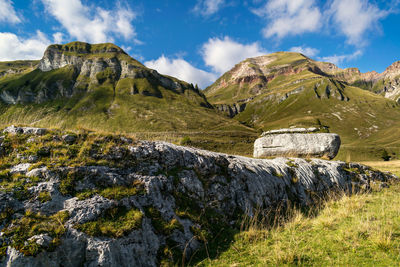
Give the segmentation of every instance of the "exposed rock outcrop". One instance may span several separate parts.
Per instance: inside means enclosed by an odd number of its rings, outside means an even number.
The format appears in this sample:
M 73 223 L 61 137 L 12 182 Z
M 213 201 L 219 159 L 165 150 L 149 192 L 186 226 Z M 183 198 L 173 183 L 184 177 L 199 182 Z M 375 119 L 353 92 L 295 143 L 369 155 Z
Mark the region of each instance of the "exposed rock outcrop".
M 178 146 L 161 142 L 139 142 L 135 144 L 118 139 L 120 144 L 102 153 L 92 151 L 101 143 L 94 143 L 87 157 L 104 162 L 114 162 L 117 166 L 90 166 L 64 167 L 58 166 L 44 167 L 30 170 L 19 168 L 29 179 L 26 196 L 21 198 L 16 192 L 0 188 L 0 213 L 9 215 L 0 224 L 0 244 L 6 253 L 0 262 L 2 266 L 157 266 L 163 258 L 172 261 L 164 254 L 171 246 L 188 256 L 201 247 L 201 243 L 205 235 L 215 236 L 216 231 L 239 226 L 243 213 L 253 217 L 255 211 L 268 211 L 278 206 L 285 207 L 289 202 L 304 206 L 312 205 L 318 198 L 332 190 L 343 190 L 350 193 L 368 189 L 371 182 L 384 183 L 393 176 L 372 170 L 362 165 L 331 161 L 278 158 L 273 160 L 256 159 L 229 155 Z M 137 211 L 141 219 L 136 227 L 115 238 L 104 235 L 94 236 L 83 230 L 84 224 L 103 220 L 103 215 L 116 207 Z M 43 230 L 40 234 L 24 234 L 27 244 L 13 238 L 13 229 L 23 223 L 20 218 L 30 218 L 32 223 L 38 219 L 51 221 L 52 216 L 56 216 L 54 227 L 62 226 L 57 233 Z M 117 197 L 103 193 L 119 187 L 118 195 L 134 184 L 139 191 Z M 74 149 L 78 149 L 84 140 L 79 140 Z M 32 248 L 37 248 L 34 256 L 29 256 Z M 9 152 L 8 157 L 12 157 L 14 152 Z M 86 140 L 84 149 L 89 145 Z
M 246 106 L 246 103 L 240 103 L 242 104 L 236 103 L 232 105 L 224 104 L 217 104 L 213 106 L 218 110 L 218 111 L 223 113 L 232 118 L 245 110 Z
M 16 134 L 26 134 L 39 135 L 43 135 L 47 133 L 47 129 L 43 128 L 27 127 L 17 127 L 13 125 L 8 127 L 3 130 L 3 133 Z
M 341 142 L 340 138 L 337 134 L 323 133 L 305 133 L 308 129 L 284 129 L 263 134 L 261 138 L 257 139 L 254 144 L 254 157 L 259 158 L 263 157 L 280 156 L 307 157 L 324 157 L 332 159 L 336 156 L 339 150 Z M 304 132 L 302 133 L 295 133 L 297 132 Z

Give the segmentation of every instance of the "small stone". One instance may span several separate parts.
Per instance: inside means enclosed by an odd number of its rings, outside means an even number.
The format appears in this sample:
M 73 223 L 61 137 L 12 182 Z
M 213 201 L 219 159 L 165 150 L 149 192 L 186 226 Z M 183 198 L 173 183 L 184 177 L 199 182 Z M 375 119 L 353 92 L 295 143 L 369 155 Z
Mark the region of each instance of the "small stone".
M 32 169 L 32 170 L 26 173 L 26 176 L 29 177 L 36 177 L 43 178 L 46 174 L 47 172 L 48 174 L 48 170 L 46 166 L 44 166 L 44 167 Z
M 27 142 L 28 143 L 32 143 L 36 142 L 36 139 L 32 137 L 32 138 L 27 139 L 26 143 Z
M 28 241 L 32 241 L 45 248 L 48 248 L 50 245 L 53 239 L 49 236 L 46 234 L 41 234 L 39 235 L 35 235 L 28 239 Z
M 133 140 L 131 138 L 121 137 L 120 140 L 125 143 L 128 144 L 132 144 L 133 142 Z
M 28 162 L 31 163 L 36 163 L 38 160 L 38 156 L 33 155 L 29 155 L 31 156 L 28 156 Z
M 12 167 L 10 171 L 11 174 L 20 173 L 26 173 L 30 167 L 32 165 L 29 163 L 23 163 Z
M 70 145 L 74 143 L 75 143 L 76 139 L 77 139 L 76 135 L 68 134 L 63 136 L 62 135 L 62 140 L 66 143 Z

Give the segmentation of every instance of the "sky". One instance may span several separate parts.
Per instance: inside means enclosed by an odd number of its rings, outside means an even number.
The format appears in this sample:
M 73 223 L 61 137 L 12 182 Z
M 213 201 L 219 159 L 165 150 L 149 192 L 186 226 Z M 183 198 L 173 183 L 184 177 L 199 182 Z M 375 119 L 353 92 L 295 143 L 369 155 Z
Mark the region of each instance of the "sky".
M 280 51 L 296 51 L 316 60 L 331 62 L 343 68 L 358 67 L 362 72 L 373 71 L 382 72 L 394 62 L 400 60 L 400 0 L 331 0 L 327 1 L 313 0 L 127 0 L 114 1 L 107 0 L 0 0 L 0 61 L 24 59 L 40 59 L 47 46 L 54 43 L 64 44 L 73 41 L 82 41 L 92 43 L 112 42 L 121 47 L 134 58 L 163 74 L 171 75 L 204 88 L 210 85 L 220 76 L 244 59 Z

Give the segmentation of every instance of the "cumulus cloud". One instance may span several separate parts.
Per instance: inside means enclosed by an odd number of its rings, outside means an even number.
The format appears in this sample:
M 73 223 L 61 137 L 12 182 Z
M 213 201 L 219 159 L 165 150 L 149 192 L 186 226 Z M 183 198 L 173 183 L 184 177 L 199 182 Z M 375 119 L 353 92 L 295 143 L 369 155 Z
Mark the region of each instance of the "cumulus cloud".
M 214 14 L 218 12 L 223 5 L 225 4 L 225 0 L 198 0 L 197 3 L 193 9 L 193 12 L 205 16 L 209 16 Z
M 35 36 L 31 37 L 32 38 L 23 39 L 12 33 L 0 33 L 0 61 L 7 61 L 25 59 L 39 59 L 41 58 L 46 47 L 50 44 L 50 40 L 41 32 L 37 31 Z
M 205 65 L 211 67 L 212 71 L 210 72 L 199 69 L 193 66 L 182 58 L 178 57 L 174 59 L 162 56 L 156 60 L 148 61 L 144 63 L 147 67 L 155 69 L 161 73 L 173 76 L 194 84 L 198 84 L 202 88 L 204 88 L 212 83 L 223 73 L 231 69 L 234 65 L 247 58 L 263 55 L 267 53 L 258 43 L 244 44 L 236 42 L 228 37 L 222 39 L 218 38 L 210 38 L 202 47 L 200 52 L 204 61 Z
M 64 34 L 60 32 L 57 32 L 53 34 L 53 37 L 54 43 L 61 44 L 63 42 L 64 38 Z
M 361 45 L 365 43 L 363 39 L 364 36 L 367 31 L 370 30 L 376 29 L 379 20 L 387 15 L 389 13 L 386 11 L 380 10 L 377 6 L 370 3 L 366 0 L 334 0 L 331 4 L 328 12 L 332 17 L 334 22 L 339 26 L 339 30 L 347 37 L 348 43 L 356 45 Z
M 198 84 L 202 89 L 214 82 L 217 78 L 216 74 L 207 72 L 194 67 L 188 62 L 181 58 L 177 58 L 173 59 L 166 57 L 163 55 L 156 60 L 148 61 L 143 64 L 148 67 L 156 70 L 162 74 L 173 76 L 185 81 L 195 84 Z
M 135 40 L 136 36 L 135 28 L 133 27 L 132 22 L 136 15 L 136 14 L 128 8 L 118 4 L 116 10 L 106 10 L 99 7 L 96 8 L 83 5 L 81 0 L 71 0 L 67 1 L 63 0 L 42 0 L 48 12 L 57 19 L 68 32 L 70 36 L 79 40 L 95 43 L 108 42 L 113 42 L 115 36 L 121 36 L 126 39 L 131 38 Z
M 253 10 L 253 13 L 265 19 L 268 25 L 262 30 L 264 37 L 268 38 L 276 36 L 278 38 L 282 38 L 286 36 L 302 34 L 308 32 L 314 32 L 320 29 L 322 16 L 320 11 L 314 0 L 268 0 L 261 8 Z
M 259 43 L 243 44 L 236 42 L 227 36 L 222 39 L 218 38 L 210 38 L 207 43 L 204 44 L 201 51 L 205 64 L 213 69 L 214 72 L 221 74 L 229 70 L 236 64 L 245 59 L 250 57 L 254 57 L 262 55 L 269 53 L 261 47 Z
M 343 62 L 350 61 L 354 59 L 355 59 L 363 54 L 361 50 L 357 50 L 353 53 L 351 54 L 341 55 L 325 56 L 318 59 L 327 62 L 334 63 L 335 65 L 339 65 L 343 63 Z
M 315 48 L 299 46 L 298 46 L 288 49 L 292 52 L 296 52 L 300 53 L 309 57 L 313 57 L 319 54 L 319 50 Z
M 0 22 L 6 22 L 14 24 L 22 22 L 21 21 L 21 20 L 18 16 L 10 0 L 0 0 Z

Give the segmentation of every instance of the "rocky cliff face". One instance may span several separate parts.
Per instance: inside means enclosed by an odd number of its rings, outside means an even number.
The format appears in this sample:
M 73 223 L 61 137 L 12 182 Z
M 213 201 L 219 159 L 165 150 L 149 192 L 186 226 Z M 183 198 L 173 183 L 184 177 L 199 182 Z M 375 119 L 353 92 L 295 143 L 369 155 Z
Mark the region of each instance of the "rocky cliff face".
M 140 63 L 129 56 L 120 48 L 112 44 L 101 44 L 93 45 L 79 42 L 76 42 L 64 45 L 52 45 L 47 48 L 35 71 L 20 78 L 23 81 L 7 82 L 0 85 L 0 98 L 7 103 L 11 104 L 32 102 L 39 103 L 58 98 L 69 97 L 77 93 L 93 90 L 107 81 L 116 87 L 121 80 L 132 79 L 146 79 L 156 87 L 161 86 L 176 93 L 182 94 L 186 90 L 196 91 L 192 86 L 179 80 L 161 75 L 156 71 L 147 68 Z M 132 93 L 141 93 L 145 95 L 152 96 L 163 97 L 157 90 L 150 91 L 145 88 L 132 88 Z
M 0 239 L 1 265 L 8 266 L 155 266 L 165 263 L 173 264 L 177 260 L 181 262 L 183 253 L 188 257 L 201 248 L 204 241 L 214 242 L 215 235 L 227 230 L 238 228 L 244 215 L 253 216 L 256 211 L 267 212 L 277 207 L 285 207 L 290 202 L 305 207 L 311 205 L 332 190 L 343 190 L 349 193 L 369 189 L 371 184 L 382 184 L 395 177 L 368 168 L 362 165 L 314 159 L 310 160 L 281 158 L 271 160 L 255 159 L 216 153 L 159 142 L 144 142 L 118 136 L 70 135 L 52 131 L 38 131 L 10 128 L 0 139 L 0 145 L 3 149 L 2 160 L 10 163 L 1 166 L 0 203 Z M 13 135 L 13 130 L 28 134 Z M 45 135 L 34 135 L 39 132 Z
M 344 81 L 355 86 L 360 87 L 364 89 L 370 90 L 378 94 L 381 94 L 387 98 L 389 98 L 398 101 L 400 97 L 400 61 L 397 61 L 388 67 L 384 72 L 380 73 L 374 71 L 362 73 L 356 68 L 341 69 L 336 67 L 329 68 L 325 68 L 319 63 L 322 68 L 327 74 L 331 75 L 337 79 Z

